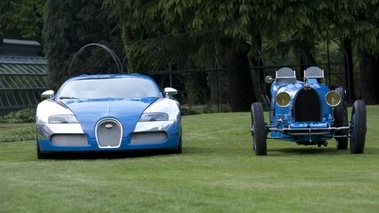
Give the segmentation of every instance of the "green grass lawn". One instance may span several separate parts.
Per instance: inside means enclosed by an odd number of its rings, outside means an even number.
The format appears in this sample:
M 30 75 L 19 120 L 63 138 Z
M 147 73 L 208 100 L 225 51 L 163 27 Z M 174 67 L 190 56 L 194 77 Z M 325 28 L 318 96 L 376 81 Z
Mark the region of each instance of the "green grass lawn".
M 253 153 L 250 131 L 250 113 L 236 113 L 202 114 L 183 117 L 183 154 L 163 154 L 130 156 L 114 158 L 103 157 L 78 159 L 64 158 L 53 160 L 37 160 L 35 141 L 0 143 L 0 212 L 222 212 L 365 212 L 377 212 L 379 208 L 379 153 L 378 130 L 379 106 L 367 106 L 368 128 L 365 153 L 358 155 L 350 154 L 349 150 L 336 150 L 334 140 L 329 140 L 329 147 L 299 146 L 294 143 L 280 141 L 268 140 L 268 156 L 257 156 Z M 0 130 L 1 135 L 6 130 Z

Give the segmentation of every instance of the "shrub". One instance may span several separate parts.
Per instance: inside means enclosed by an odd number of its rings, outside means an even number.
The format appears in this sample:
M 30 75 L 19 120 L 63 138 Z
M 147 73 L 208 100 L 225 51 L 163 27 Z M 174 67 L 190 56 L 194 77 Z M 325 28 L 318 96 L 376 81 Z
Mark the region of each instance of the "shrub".
M 3 142 L 16 142 L 30 140 L 35 140 L 36 138 L 36 132 L 34 127 L 32 126 L 25 126 L 27 127 L 14 128 L 10 128 L 0 135 L 0 143 Z
M 35 109 L 29 108 L 21 110 L 12 112 L 2 117 L 0 120 L 1 123 L 25 123 L 34 122 L 35 120 Z

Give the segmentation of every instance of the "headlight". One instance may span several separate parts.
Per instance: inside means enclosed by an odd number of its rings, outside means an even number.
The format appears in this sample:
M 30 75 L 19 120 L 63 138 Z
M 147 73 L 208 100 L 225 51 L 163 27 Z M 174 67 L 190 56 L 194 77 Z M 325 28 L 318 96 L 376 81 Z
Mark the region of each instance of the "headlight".
M 145 113 L 143 114 L 142 114 L 139 120 L 140 122 L 155 121 L 167 121 L 168 119 L 168 114 L 164 113 Z
M 279 106 L 284 107 L 285 107 L 289 105 L 291 99 L 289 94 L 286 92 L 282 92 L 278 94 L 277 94 L 276 98 L 276 102 Z
M 333 90 L 327 93 L 325 97 L 326 101 L 326 102 L 329 106 L 334 107 L 338 105 L 341 101 L 341 97 L 340 97 L 339 93 Z
M 66 123 L 64 124 L 73 123 L 78 123 L 78 122 L 77 118 L 73 115 L 54 115 L 49 117 L 49 123 L 52 124 L 61 124 Z

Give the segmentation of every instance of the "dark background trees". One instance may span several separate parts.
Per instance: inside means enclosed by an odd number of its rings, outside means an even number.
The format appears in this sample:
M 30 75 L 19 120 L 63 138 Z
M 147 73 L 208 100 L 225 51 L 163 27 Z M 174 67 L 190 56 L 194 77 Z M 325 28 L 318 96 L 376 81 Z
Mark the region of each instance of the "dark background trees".
M 112 57 L 103 50 L 96 50 L 102 52 L 102 57 L 97 57 L 100 52 L 94 52 L 94 54 L 82 54 L 86 57 L 78 58 L 80 66 L 73 66 L 76 70 L 68 70 L 69 66 L 74 55 L 80 48 L 89 43 L 102 43 L 120 54 L 122 53 L 121 33 L 116 28 L 116 21 L 109 18 L 110 9 L 102 9 L 103 0 L 68 0 L 64 1 L 46 0 L 45 23 L 43 30 L 43 38 L 44 50 L 48 63 L 48 75 L 49 83 L 48 88 L 55 89 L 71 74 L 89 73 L 106 73 L 113 69 L 113 72 L 117 72 L 115 66 L 112 66 Z
M 269 69 L 255 66 L 267 66 L 294 65 L 300 79 L 304 68 L 322 63 L 321 67 L 331 67 L 329 59 L 320 59 L 320 55 L 328 55 L 333 51 L 342 53 L 341 63 L 327 70 L 332 75 L 337 75 L 337 69 L 344 70 L 343 78 L 335 77 L 336 84 L 349 85 L 348 94 L 350 99 L 361 98 L 369 104 L 379 104 L 379 86 L 375 83 L 378 67 L 379 38 L 378 1 L 372 0 L 351 1 L 347 0 L 294 1 L 276 0 L 241 0 L 231 1 L 209 0 L 147 0 L 143 1 L 129 0 L 79 0 L 55 1 L 49 0 L 15 1 L 5 0 L 0 3 L 1 36 L 40 40 L 44 43 L 44 51 L 49 63 L 50 87 L 55 88 L 67 77 L 67 68 L 73 55 L 81 46 L 92 42 L 103 43 L 115 50 L 120 57 L 127 57 L 127 72 L 140 72 L 146 74 L 148 70 L 175 70 L 212 69 L 216 67 L 226 69 L 228 101 L 232 111 L 248 111 L 252 102 L 259 100 L 262 77 Z M 204 86 L 194 73 L 187 72 L 181 76 L 185 85 L 180 87 L 188 97 L 184 102 L 194 101 L 193 91 L 200 85 Z M 216 93 L 214 84 L 215 72 L 209 72 L 201 78 L 207 78 L 209 93 L 213 100 Z M 110 64 L 104 60 L 103 64 L 86 65 L 88 70 L 109 71 Z M 43 37 L 41 31 L 41 13 L 43 7 L 45 15 Z M 85 54 L 78 61 L 96 61 Z M 25 14 L 34 18 L 25 19 Z
M 8 38 L 16 39 L 20 39 L 35 40 L 42 43 L 43 14 L 44 12 L 44 4 L 47 0 L 2 0 L 0 3 L 0 38 L 2 36 Z

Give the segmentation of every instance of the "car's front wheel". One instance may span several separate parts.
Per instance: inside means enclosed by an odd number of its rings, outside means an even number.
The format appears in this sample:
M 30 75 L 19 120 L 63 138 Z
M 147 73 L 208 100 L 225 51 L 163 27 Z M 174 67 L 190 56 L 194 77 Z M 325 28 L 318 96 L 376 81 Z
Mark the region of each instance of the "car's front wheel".
M 177 149 L 176 148 L 175 153 L 180 154 L 182 153 L 182 135 L 180 135 L 180 136 Z
M 360 100 L 358 100 L 354 102 L 352 111 L 351 122 L 351 129 L 350 148 L 350 152 L 354 154 L 359 154 L 363 153 L 365 144 L 366 132 L 367 129 L 366 124 L 366 107 L 364 101 Z
M 38 140 L 36 144 L 37 149 L 36 147 L 37 151 L 37 158 L 40 159 L 51 159 L 55 157 L 56 156 L 52 153 L 42 153 L 40 149 L 40 148 Z
M 251 128 L 253 140 L 253 150 L 255 150 L 256 155 L 266 155 L 267 153 L 266 129 L 264 119 L 263 108 L 261 102 L 257 102 L 252 104 L 251 109 L 252 126 Z

